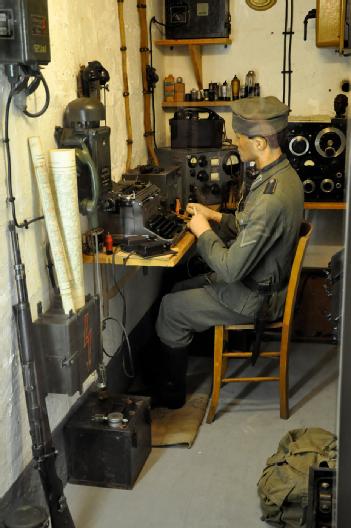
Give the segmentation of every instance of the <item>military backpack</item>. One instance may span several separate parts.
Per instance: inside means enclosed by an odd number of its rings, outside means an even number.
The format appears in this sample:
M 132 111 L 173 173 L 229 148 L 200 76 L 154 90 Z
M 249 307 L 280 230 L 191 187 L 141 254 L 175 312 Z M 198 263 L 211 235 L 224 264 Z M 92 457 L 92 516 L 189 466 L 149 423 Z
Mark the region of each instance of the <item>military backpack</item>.
M 267 460 L 263 473 L 258 483 L 258 491 L 263 515 L 261 519 L 274 526 L 288 528 L 297 528 L 305 526 L 308 501 L 308 488 L 309 470 L 310 466 L 336 468 L 336 436 L 321 428 L 292 429 L 280 440 L 277 452 Z

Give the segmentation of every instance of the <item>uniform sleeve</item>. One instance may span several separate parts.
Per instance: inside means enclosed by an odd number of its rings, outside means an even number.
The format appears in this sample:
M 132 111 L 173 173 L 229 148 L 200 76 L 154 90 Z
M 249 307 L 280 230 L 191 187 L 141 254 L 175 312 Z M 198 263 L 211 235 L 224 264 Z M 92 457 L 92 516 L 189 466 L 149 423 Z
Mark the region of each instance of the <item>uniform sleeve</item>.
M 278 201 L 271 195 L 261 196 L 260 203 L 246 214 L 242 214 L 240 220 L 240 232 L 231 246 L 227 248 L 220 238 L 211 229 L 205 232 L 198 238 L 198 250 L 200 254 L 213 271 L 217 273 L 218 278 L 227 283 L 238 281 L 249 275 L 255 268 L 263 257 L 281 236 L 285 228 L 281 207 Z
M 234 214 L 227 214 L 223 213 L 220 223 L 210 222 L 211 226 L 216 234 L 225 242 L 232 241 L 236 238 L 238 231 L 235 216 Z

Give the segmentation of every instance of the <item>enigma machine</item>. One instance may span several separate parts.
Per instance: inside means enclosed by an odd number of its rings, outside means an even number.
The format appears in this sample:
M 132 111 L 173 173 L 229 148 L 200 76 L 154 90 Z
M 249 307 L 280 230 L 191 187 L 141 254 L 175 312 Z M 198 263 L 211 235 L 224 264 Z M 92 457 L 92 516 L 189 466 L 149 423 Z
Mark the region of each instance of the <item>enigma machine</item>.
M 286 152 L 290 162 L 297 172 L 304 186 L 305 200 L 317 202 L 343 201 L 345 188 L 345 162 L 346 140 L 346 119 L 336 118 L 326 121 L 299 121 L 289 122 Z

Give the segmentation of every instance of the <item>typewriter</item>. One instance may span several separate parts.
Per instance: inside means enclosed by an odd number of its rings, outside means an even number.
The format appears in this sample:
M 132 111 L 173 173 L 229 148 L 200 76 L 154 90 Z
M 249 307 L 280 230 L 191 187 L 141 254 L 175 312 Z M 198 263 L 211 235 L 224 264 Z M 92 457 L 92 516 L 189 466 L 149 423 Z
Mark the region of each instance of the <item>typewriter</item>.
M 155 185 L 149 182 L 133 181 L 113 183 L 113 189 L 103 195 L 99 210 L 99 224 L 106 231 L 111 233 L 115 241 L 134 237 L 154 240 L 173 245 L 183 235 L 187 224 L 174 213 L 166 210 L 161 205 L 160 189 Z

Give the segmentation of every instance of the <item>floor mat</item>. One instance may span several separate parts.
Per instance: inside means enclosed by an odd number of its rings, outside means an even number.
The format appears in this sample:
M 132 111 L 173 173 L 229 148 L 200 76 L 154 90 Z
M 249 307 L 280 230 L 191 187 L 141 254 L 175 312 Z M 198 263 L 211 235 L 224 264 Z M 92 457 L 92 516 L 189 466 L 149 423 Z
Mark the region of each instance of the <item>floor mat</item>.
M 185 404 L 182 408 L 178 409 L 156 408 L 152 410 L 152 447 L 171 446 L 184 446 L 190 448 L 194 442 L 206 411 L 211 387 L 211 376 L 207 370 L 188 376 L 187 383 L 188 389 L 187 400 Z

